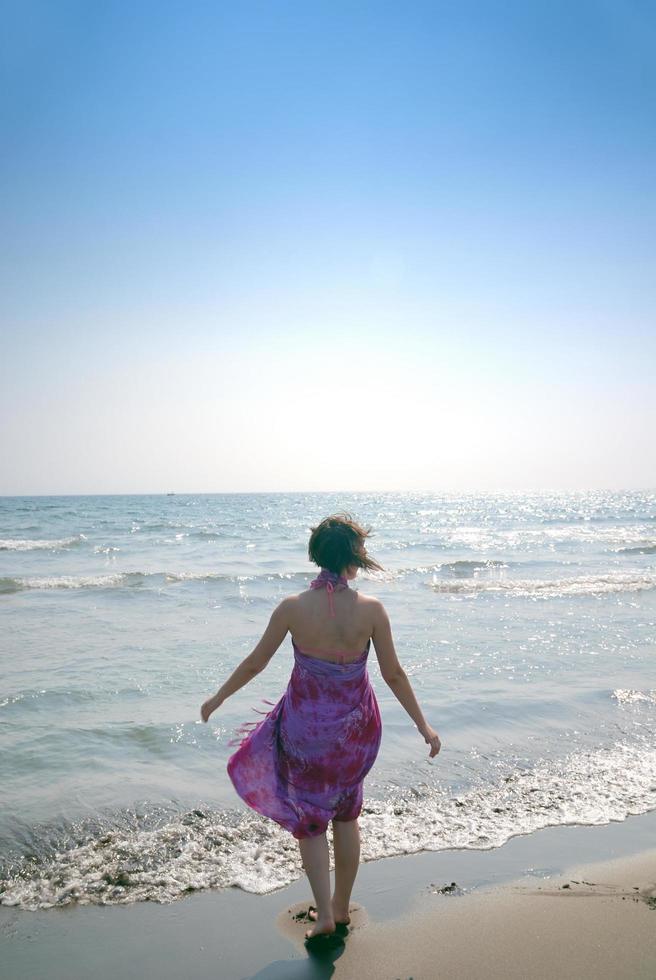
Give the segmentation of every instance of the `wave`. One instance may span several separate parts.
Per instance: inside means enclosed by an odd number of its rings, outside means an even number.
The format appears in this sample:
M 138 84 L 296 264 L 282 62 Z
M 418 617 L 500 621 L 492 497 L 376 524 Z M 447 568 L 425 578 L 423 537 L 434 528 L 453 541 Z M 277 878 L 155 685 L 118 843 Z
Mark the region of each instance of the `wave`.
M 572 596 L 593 596 L 602 594 L 640 591 L 656 588 L 656 574 L 640 574 L 617 572 L 556 579 L 471 578 L 456 581 L 439 579 L 434 573 L 430 587 L 437 593 L 468 595 L 501 593 L 520 598 L 554 598 Z
M 31 910 L 71 904 L 126 904 L 149 900 L 166 903 L 201 889 L 236 887 L 259 894 L 271 892 L 298 878 L 302 872 L 296 840 L 272 822 L 249 812 L 217 811 L 203 807 L 176 814 L 153 806 L 141 812 L 129 810 L 81 824 L 33 828 L 28 841 L 21 843 L 21 855 L 6 859 L 0 873 L 0 904 Z M 561 759 L 539 761 L 532 769 L 514 768 L 494 782 L 454 794 L 440 787 L 418 787 L 390 799 L 367 802 L 361 813 L 364 861 L 427 850 L 497 848 L 513 837 L 551 826 L 605 824 L 656 808 L 656 749 L 647 737 L 643 743 L 617 743 L 604 750 L 574 752 Z
M 65 576 L 0 578 L 0 594 L 16 592 L 29 589 L 66 589 L 89 588 L 111 588 L 128 586 L 132 587 L 142 585 L 149 576 L 140 572 L 131 572 L 88 576 Z
M 619 704 L 650 703 L 656 705 L 656 690 L 645 691 L 641 691 L 630 689 L 617 689 L 612 692 L 612 697 L 616 699 Z
M 653 529 L 643 522 L 635 526 L 626 525 L 599 526 L 587 524 L 559 524 L 552 526 L 530 526 L 502 529 L 485 526 L 459 526 L 451 528 L 438 525 L 422 528 L 422 535 L 435 535 L 444 548 L 465 547 L 474 551 L 507 550 L 529 551 L 535 548 L 545 548 L 551 551 L 572 545 L 585 546 L 597 546 L 604 551 L 617 552 L 643 546 Z M 422 546 L 421 541 L 411 543 Z
M 272 581 L 287 581 L 305 589 L 318 572 L 271 572 L 239 575 L 220 572 L 196 571 L 162 572 L 143 572 L 139 571 L 76 576 L 20 577 L 10 577 L 0 578 L 0 594 L 32 589 L 74 589 L 135 587 L 190 582 L 207 583 L 222 582 L 240 586 L 245 584 Z M 431 565 L 405 568 L 383 574 L 364 574 L 361 578 L 372 581 L 391 581 L 411 574 L 428 574 L 441 566 Z M 500 563 L 483 563 L 492 566 Z
M 390 582 L 412 575 L 433 575 L 429 586 L 437 593 L 468 595 L 483 593 L 501 593 L 518 597 L 553 598 L 567 596 L 581 596 L 645 590 L 656 588 L 656 573 L 613 572 L 551 579 L 509 578 L 503 573 L 510 568 L 521 569 L 526 563 L 510 563 L 494 560 L 462 560 L 448 563 L 406 567 L 383 573 L 362 574 L 363 581 Z M 132 571 L 77 576 L 17 577 L 0 577 L 0 595 L 26 590 L 65 589 L 105 589 L 151 587 L 179 583 L 228 583 L 241 588 L 248 583 L 285 581 L 306 589 L 315 572 L 271 572 L 247 575 L 203 571 L 155 572 Z
M 283 580 L 303 584 L 309 584 L 310 580 L 316 576 L 317 572 L 271 572 L 247 575 L 239 575 L 223 573 L 201 572 L 168 572 L 162 574 L 167 582 L 200 581 L 223 581 L 237 584 L 250 582 L 267 581 L 279 581 Z
M 236 525 L 227 523 L 203 527 L 193 524 L 177 521 L 141 523 L 137 524 L 136 519 L 132 526 L 132 531 L 145 533 L 156 532 L 170 532 L 180 536 L 198 538 L 208 540 L 238 539 L 240 535 L 236 532 Z
M 75 576 L 21 577 L 8 577 L 0 578 L 0 594 L 16 592 L 29 589 L 75 589 L 136 587 L 181 582 L 226 582 L 239 585 L 247 582 L 283 580 L 307 583 L 314 577 L 314 573 L 300 572 L 285 573 L 285 572 L 248 575 L 239 575 L 216 572 L 149 572 L 134 571 L 130 572 Z
M 58 550 L 73 547 L 82 543 L 88 538 L 82 533 L 71 537 L 59 539 L 45 539 L 41 540 L 29 539 L 0 539 L 0 551 L 20 551 L 43 550 Z
M 47 688 L 28 689 L 10 694 L 0 698 L 0 709 L 11 709 L 13 705 L 17 705 L 21 711 L 28 709 L 49 711 L 54 709 L 59 711 L 70 705 L 81 705 L 89 702 L 104 701 L 110 698 L 130 699 L 137 697 L 145 697 L 147 693 L 147 688 L 135 682 L 133 687 L 101 688 L 95 690 L 68 688 Z M 53 737 L 51 732 L 49 738 Z
M 551 550 L 567 545 L 598 545 L 606 552 L 629 555 L 656 554 L 656 543 L 650 535 L 652 529 L 643 524 L 636 527 L 626 526 L 599 527 L 588 526 L 522 527 L 506 529 L 472 526 L 445 527 L 439 526 L 418 528 L 419 535 L 385 540 L 385 549 L 390 551 L 424 550 L 430 542 L 434 548 L 450 550 L 464 548 L 483 553 L 493 551 L 525 551 L 540 548 Z M 149 524 L 132 524 L 131 533 L 141 531 L 151 533 L 165 531 L 175 536 L 164 540 L 165 543 L 175 543 L 184 537 L 209 542 L 224 540 L 241 541 L 244 536 L 239 530 L 226 524 L 206 527 L 176 522 L 156 522 Z M 8 538 L 0 540 L 0 551 L 66 550 L 83 544 L 88 539 L 84 532 L 62 538 L 52 539 Z M 100 521 L 100 524 L 110 523 L 116 527 L 116 522 Z M 97 550 L 105 550 L 100 545 Z M 260 525 L 250 526 L 259 529 Z
M 449 572 L 457 576 L 469 576 L 477 573 L 483 570 L 488 570 L 496 568 L 505 568 L 509 567 L 508 563 L 496 560 L 461 560 L 441 564 L 439 567 L 440 571 Z

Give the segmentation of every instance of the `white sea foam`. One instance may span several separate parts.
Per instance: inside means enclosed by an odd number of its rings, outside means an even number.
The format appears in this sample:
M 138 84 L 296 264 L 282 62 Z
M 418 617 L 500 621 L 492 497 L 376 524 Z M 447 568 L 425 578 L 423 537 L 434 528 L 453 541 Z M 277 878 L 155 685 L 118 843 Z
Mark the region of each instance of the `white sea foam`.
M 438 535 L 449 547 L 463 547 L 482 552 L 507 549 L 522 551 L 538 548 L 553 550 L 563 545 L 592 546 L 599 545 L 603 550 L 632 552 L 635 547 L 640 551 L 654 545 L 653 538 L 648 538 L 653 528 L 646 524 L 607 526 L 589 523 L 575 524 L 560 524 L 553 526 L 533 526 L 504 529 L 490 527 L 470 526 L 444 527 L 439 525 L 422 529 L 422 533 Z
M 143 573 L 135 572 L 80 576 L 61 576 L 0 578 L 0 592 L 15 592 L 27 589 L 71 589 L 94 588 L 108 588 L 124 586 L 133 586 L 142 584 L 146 577 Z
M 616 699 L 620 704 L 626 704 L 645 703 L 656 704 L 656 690 L 642 691 L 630 689 L 617 689 L 612 692 L 612 697 Z
M 44 833 L 35 837 L 34 852 L 8 870 L 0 886 L 0 903 L 31 910 L 69 904 L 123 904 L 146 900 L 169 902 L 200 889 L 236 886 L 253 893 L 268 893 L 296 879 L 302 872 L 295 839 L 272 822 L 253 815 L 196 810 L 168 818 L 164 824 L 153 828 L 130 827 L 126 818 L 117 826 L 104 826 L 82 844 L 76 831 L 66 845 L 59 842 L 44 850 Z M 617 743 L 602 751 L 578 751 L 558 760 L 538 761 L 532 769 L 513 769 L 493 784 L 481 785 L 456 795 L 441 789 L 424 786 L 388 800 L 367 802 L 361 816 L 364 861 L 426 850 L 495 848 L 514 836 L 553 826 L 568 824 L 599 825 L 656 808 L 656 750 L 651 739 L 635 744 Z
M 76 546 L 86 540 L 86 536 L 81 533 L 75 536 L 59 539 L 45 539 L 41 540 L 33 539 L 0 539 L 0 551 L 20 551 L 43 550 L 58 550 Z
M 652 540 L 646 540 L 630 547 L 622 547 L 617 549 L 618 553 L 629 555 L 643 555 L 656 554 L 656 543 Z
M 281 580 L 296 581 L 300 583 L 309 583 L 311 576 L 308 572 L 270 573 L 255 575 L 238 575 L 208 571 L 149 572 L 133 571 L 77 576 L 72 575 L 54 576 L 14 577 L 0 578 L 0 593 L 8 593 L 28 589 L 77 589 L 133 587 L 142 585 L 183 582 L 225 582 L 239 585 L 246 582 Z
M 656 573 L 609 572 L 604 574 L 596 574 L 549 579 L 510 578 L 502 574 L 494 576 L 460 578 L 455 580 L 441 578 L 435 573 L 430 584 L 434 592 L 473 595 L 481 593 L 501 593 L 516 597 L 533 598 L 555 598 L 569 596 L 591 596 L 610 593 L 633 592 L 656 588 Z
M 503 593 L 514 597 L 555 598 L 566 596 L 583 596 L 647 590 L 656 588 L 656 573 L 612 572 L 547 579 L 513 578 L 508 575 L 509 565 L 500 561 L 468 560 L 429 566 L 415 566 L 399 569 L 384 576 L 364 575 L 363 580 L 380 578 L 391 581 L 413 575 L 433 575 L 429 585 L 437 593 L 464 595 L 475 595 L 481 593 Z M 76 589 L 133 587 L 191 582 L 223 582 L 243 588 L 244 584 L 265 581 L 288 581 L 293 587 L 306 588 L 312 575 L 306 572 L 268 573 L 253 575 L 230 575 L 225 573 L 204 571 L 150 572 L 133 571 L 76 576 L 72 575 L 0 578 L 0 594 L 30 589 Z
M 471 560 L 460 560 L 443 563 L 438 566 L 440 571 L 449 573 L 458 576 L 470 576 L 492 571 L 496 569 L 509 567 L 507 563 L 501 561 L 489 559 Z

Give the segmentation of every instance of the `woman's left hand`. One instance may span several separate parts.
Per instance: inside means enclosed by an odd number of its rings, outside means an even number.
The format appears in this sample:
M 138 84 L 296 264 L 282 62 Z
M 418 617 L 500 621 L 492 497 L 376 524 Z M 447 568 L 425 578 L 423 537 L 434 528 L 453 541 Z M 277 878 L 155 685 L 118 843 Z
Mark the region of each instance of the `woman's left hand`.
M 201 716 L 203 721 L 207 722 L 212 713 L 219 707 L 222 702 L 215 694 L 214 696 L 205 701 L 201 707 Z

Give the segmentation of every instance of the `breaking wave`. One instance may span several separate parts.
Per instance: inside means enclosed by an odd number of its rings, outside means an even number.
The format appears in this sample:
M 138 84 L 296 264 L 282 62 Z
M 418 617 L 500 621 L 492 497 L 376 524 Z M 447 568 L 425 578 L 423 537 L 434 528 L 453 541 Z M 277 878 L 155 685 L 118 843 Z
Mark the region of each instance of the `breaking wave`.
M 59 539 L 45 539 L 41 540 L 29 539 L 0 539 L 0 551 L 21 551 L 44 550 L 59 550 L 77 546 L 87 540 L 86 536 L 81 533 L 71 537 Z
M 656 554 L 656 543 L 652 541 L 646 541 L 640 544 L 630 547 L 625 547 L 618 549 L 618 554 L 637 555 Z
M 207 572 L 159 572 L 149 573 L 138 571 L 79 576 L 9 577 L 0 578 L 0 593 L 10 593 L 30 589 L 51 589 L 130 588 L 153 585 L 159 586 L 177 582 L 210 582 L 214 581 L 236 583 L 254 582 L 258 580 L 292 580 L 309 582 L 312 576 L 308 573 L 271 573 L 264 575 L 241 575 Z
M 612 692 L 612 696 L 620 704 L 626 704 L 647 703 L 656 705 L 656 690 L 644 691 L 629 689 L 617 689 Z
M 639 574 L 627 572 L 608 572 L 610 573 L 568 577 L 557 579 L 516 579 L 504 577 L 464 577 L 456 580 L 439 578 L 435 573 L 429 586 L 437 593 L 457 594 L 465 596 L 486 593 L 497 593 L 522 598 L 554 598 L 570 596 L 592 596 L 611 593 L 632 592 L 656 588 L 656 574 L 652 573 Z
M 295 880 L 302 872 L 296 840 L 272 822 L 249 812 L 218 811 L 202 807 L 178 814 L 152 807 L 145 811 L 123 810 L 107 818 L 48 828 L 34 828 L 21 856 L 6 862 L 0 872 L 0 904 L 31 910 L 71 904 L 123 905 L 148 900 L 167 903 L 201 889 L 235 887 L 254 893 L 268 893 Z M 574 752 L 564 758 L 538 761 L 531 769 L 513 768 L 494 782 L 456 793 L 438 787 L 420 786 L 389 799 L 368 801 L 361 814 L 364 861 L 427 850 L 458 849 L 492 849 L 512 838 L 547 827 L 569 824 L 600 825 L 656 808 L 656 750 L 650 737 L 642 743 L 617 743 L 604 750 Z

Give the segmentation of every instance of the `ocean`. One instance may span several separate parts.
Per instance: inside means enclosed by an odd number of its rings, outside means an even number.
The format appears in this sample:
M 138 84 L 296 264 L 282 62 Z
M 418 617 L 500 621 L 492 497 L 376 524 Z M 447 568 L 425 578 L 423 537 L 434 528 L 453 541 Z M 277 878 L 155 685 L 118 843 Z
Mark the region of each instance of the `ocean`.
M 426 744 L 381 678 L 373 649 L 368 664 L 383 718 L 383 740 L 377 763 L 367 779 L 362 817 L 363 859 L 449 848 L 497 848 L 513 836 L 560 824 L 603 824 L 656 808 L 656 491 L 455 494 L 383 493 L 195 494 L 0 498 L 0 903 L 28 910 L 77 903 L 170 902 L 199 889 L 232 887 L 265 894 L 301 875 L 297 844 L 289 834 L 248 810 L 235 794 L 225 769 L 237 727 L 282 695 L 293 663 L 288 637 L 265 670 L 202 724 L 198 708 L 258 642 L 274 607 L 284 596 L 307 588 L 316 571 L 306 556 L 310 527 L 330 513 L 345 510 L 373 530 L 368 551 L 385 566 L 385 574 L 360 574 L 352 586 L 382 600 L 390 615 L 397 651 L 428 720 L 440 734 L 443 750 L 431 761 Z

